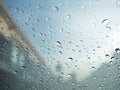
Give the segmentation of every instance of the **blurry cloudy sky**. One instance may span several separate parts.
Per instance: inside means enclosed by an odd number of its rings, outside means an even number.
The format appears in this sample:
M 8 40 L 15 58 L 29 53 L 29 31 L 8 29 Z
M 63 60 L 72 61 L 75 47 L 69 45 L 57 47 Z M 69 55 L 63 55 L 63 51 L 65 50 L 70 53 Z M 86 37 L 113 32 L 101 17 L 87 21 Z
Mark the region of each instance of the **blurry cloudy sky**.
M 67 78 L 69 73 L 73 72 L 77 74 L 78 78 L 82 79 L 89 75 L 92 72 L 96 70 L 104 63 L 109 62 L 114 50 L 120 46 L 120 40 L 119 42 L 120 34 L 120 1 L 118 0 L 4 0 L 4 2 L 7 7 L 11 12 L 11 13 L 17 20 L 19 24 L 23 29 L 24 31 L 28 36 L 34 45 L 43 57 L 48 67 L 52 67 L 51 68 L 55 74 L 59 74 L 56 70 L 56 65 L 58 64 L 62 64 L 61 69 L 64 74 L 63 77 Z

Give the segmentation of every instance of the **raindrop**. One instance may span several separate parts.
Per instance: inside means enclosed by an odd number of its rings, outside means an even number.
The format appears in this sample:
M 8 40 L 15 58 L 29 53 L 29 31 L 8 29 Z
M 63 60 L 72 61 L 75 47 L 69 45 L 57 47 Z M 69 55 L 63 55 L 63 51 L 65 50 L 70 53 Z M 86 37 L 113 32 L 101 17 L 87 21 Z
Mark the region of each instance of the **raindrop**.
M 111 64 L 114 62 L 112 61 L 108 62 Z
M 35 28 L 32 28 L 32 31 L 35 31 Z
M 111 27 L 107 26 L 106 29 L 109 31 L 111 31 Z
M 47 33 L 51 34 L 53 32 L 51 30 Z
M 73 76 L 70 74 L 70 73 L 66 75 L 71 78 Z
M 62 54 L 62 51 L 59 51 L 59 54 Z
M 45 35 L 41 32 L 38 34 L 43 37 Z
M 60 71 L 61 68 L 60 67 L 56 67 L 56 71 Z
M 32 18 L 27 18 L 27 21 L 30 21 L 31 19 Z
M 109 25 L 110 21 L 109 19 L 104 19 L 102 22 L 103 25 L 105 26 Z
M 48 29 L 52 29 L 52 26 L 48 26 Z
M 71 61 L 73 61 L 73 58 L 71 57 L 67 58 Z
M 51 20 L 50 17 L 48 17 L 44 20 L 47 22 L 49 22 Z
M 18 12 L 19 10 L 19 8 L 15 8 L 15 11 Z
M 109 57 L 109 54 L 105 54 L 105 57 Z
M 87 59 L 91 59 L 91 57 L 87 57 Z
M 102 86 L 98 86 L 98 89 L 102 89 Z
M 118 54 L 120 52 L 120 48 L 116 48 L 115 50 Z
M 120 69 L 120 65 L 117 65 L 117 68 Z
M 71 15 L 67 15 L 66 18 L 67 19 L 71 19 Z
M 112 55 L 111 60 L 114 60 L 115 57 L 113 56 Z
M 38 23 L 40 20 L 38 19 L 34 20 Z
M 93 65 L 92 68 L 92 69 L 96 69 Z
M 62 65 L 61 64 L 57 64 L 56 67 L 56 71 L 61 71 L 62 69 Z
M 56 45 L 62 45 L 60 41 L 56 41 Z
M 80 40 L 81 43 L 83 43 L 83 40 Z
M 27 66 L 22 66 L 22 69 L 25 69 L 26 67 Z
M 19 71 L 16 70 L 15 69 L 13 73 L 15 74 Z
M 63 28 L 59 28 L 61 29 L 58 31 L 63 32 Z
M 28 25 L 28 23 L 25 23 L 25 25 Z
M 85 84 L 82 88 L 83 90 L 87 89 L 87 86 Z
M 94 76 L 93 79 L 97 79 L 97 76 Z
M 75 82 L 70 83 L 74 86 L 75 84 Z
M 56 12 L 60 11 L 58 10 L 60 9 L 56 6 L 52 7 L 52 9 Z
M 41 8 L 41 5 L 37 5 L 36 7 L 37 9 Z
M 106 80 L 106 77 L 104 77 L 103 80 Z
M 21 9 L 20 14 L 24 14 L 24 10 L 23 12 Z
M 108 65 L 107 67 L 110 69 L 111 67 Z

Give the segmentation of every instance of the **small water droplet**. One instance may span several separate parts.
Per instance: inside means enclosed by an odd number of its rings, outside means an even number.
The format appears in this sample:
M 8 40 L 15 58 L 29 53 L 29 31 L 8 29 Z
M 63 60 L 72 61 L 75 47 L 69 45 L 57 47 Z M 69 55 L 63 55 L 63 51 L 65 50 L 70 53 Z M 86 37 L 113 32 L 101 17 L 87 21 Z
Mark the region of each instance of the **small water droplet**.
M 66 18 L 67 19 L 71 19 L 71 15 L 67 15 Z
M 120 65 L 117 65 L 117 68 L 120 69 Z
M 102 86 L 98 86 L 98 89 L 102 89 Z
M 97 48 L 101 48 L 101 46 L 97 46 Z
M 108 66 L 106 67 L 110 69 L 111 68 L 110 65 L 106 65 Z
M 82 88 L 83 90 L 87 89 L 87 86 L 85 84 Z
M 112 61 L 108 62 L 111 64 L 114 62 Z
M 73 58 L 71 57 L 67 58 L 71 61 L 73 61 Z
M 87 59 L 91 59 L 91 57 L 87 57 Z
M 48 29 L 52 29 L 52 26 L 48 26 Z
M 96 69 L 96 67 L 94 66 L 92 66 L 92 69 Z
M 41 5 L 37 5 L 36 7 L 37 9 L 41 8 Z
M 59 54 L 62 54 L 62 51 L 59 51 Z
M 32 28 L 32 31 L 35 31 L 35 28 Z
M 51 20 L 50 17 L 48 17 L 44 20 L 47 22 L 49 22 Z
M 104 77 L 103 80 L 106 80 L 106 77 Z
M 104 26 L 108 26 L 110 24 L 110 20 L 108 19 L 104 19 L 102 22 L 102 23 Z
M 22 69 L 25 69 L 26 67 L 27 66 L 22 66 Z
M 61 71 L 62 69 L 62 68 L 61 64 L 57 64 L 56 67 L 56 71 Z
M 24 14 L 24 11 L 20 11 L 20 14 Z
M 109 54 L 105 54 L 105 57 L 109 57 Z
M 60 41 L 56 41 L 56 45 L 62 45 Z
M 116 58 L 113 56 L 112 55 L 111 60 L 114 60 Z
M 56 12 L 60 11 L 58 10 L 60 9 L 56 6 L 52 7 L 52 9 Z
M 63 32 L 63 28 L 59 28 L 61 29 L 58 31 Z
M 15 74 L 19 71 L 16 70 L 15 69 L 13 73 Z
M 15 11 L 18 12 L 19 10 L 19 8 L 15 8 Z
M 83 40 L 80 40 L 81 43 L 83 43 Z
M 118 54 L 120 52 L 120 48 L 116 48 L 115 50 Z
M 38 23 L 38 22 L 41 20 L 37 19 L 34 21 Z
M 94 76 L 93 79 L 97 79 L 97 76 Z
M 60 67 L 56 67 L 56 70 L 59 71 L 60 71 Z
M 111 27 L 108 26 L 106 27 L 107 31 L 111 31 Z

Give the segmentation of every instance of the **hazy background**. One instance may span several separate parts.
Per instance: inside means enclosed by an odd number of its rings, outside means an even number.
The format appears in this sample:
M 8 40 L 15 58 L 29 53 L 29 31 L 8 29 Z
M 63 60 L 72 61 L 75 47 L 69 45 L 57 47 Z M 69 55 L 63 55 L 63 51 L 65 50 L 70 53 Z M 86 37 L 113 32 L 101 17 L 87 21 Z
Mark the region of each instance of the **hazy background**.
M 57 75 L 62 76 L 66 79 L 70 78 L 70 73 L 75 73 L 78 81 L 88 79 L 89 75 L 98 70 L 105 63 L 109 63 L 115 51 L 115 49 L 120 47 L 120 39 L 119 41 L 120 35 L 120 1 L 118 0 L 4 0 L 4 2 L 7 7 L 11 12 L 11 13 L 18 23 L 23 29 L 25 33 L 29 38 L 32 42 L 33 44 L 45 60 L 47 66 L 52 69 L 53 73 Z

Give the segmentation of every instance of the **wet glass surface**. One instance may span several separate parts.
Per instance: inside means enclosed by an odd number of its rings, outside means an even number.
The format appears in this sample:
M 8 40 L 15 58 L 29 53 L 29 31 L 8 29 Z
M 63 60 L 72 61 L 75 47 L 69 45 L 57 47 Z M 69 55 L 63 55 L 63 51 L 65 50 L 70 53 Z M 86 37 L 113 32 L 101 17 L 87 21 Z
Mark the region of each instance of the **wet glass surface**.
M 14 19 L 17 24 L 9 24 L 12 22 L 9 18 L 5 19 L 0 15 L 0 50 L 0 67 L 1 71 L 0 76 L 0 87 L 4 90 L 66 90 L 120 90 L 120 37 L 120 2 L 119 0 L 56 0 L 8 0 L 3 0 L 3 2 L 10 14 L 8 16 L 13 15 L 10 18 Z M 8 25 L 4 23 L 9 22 Z

